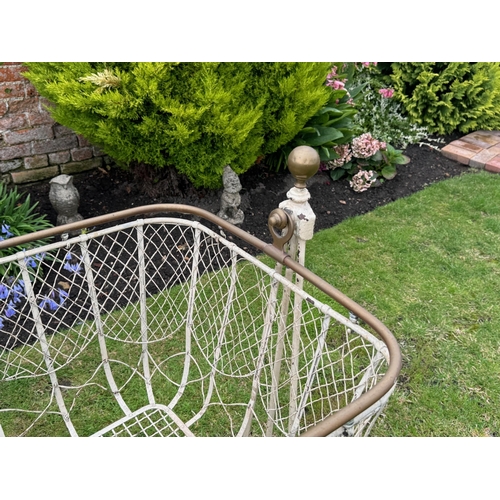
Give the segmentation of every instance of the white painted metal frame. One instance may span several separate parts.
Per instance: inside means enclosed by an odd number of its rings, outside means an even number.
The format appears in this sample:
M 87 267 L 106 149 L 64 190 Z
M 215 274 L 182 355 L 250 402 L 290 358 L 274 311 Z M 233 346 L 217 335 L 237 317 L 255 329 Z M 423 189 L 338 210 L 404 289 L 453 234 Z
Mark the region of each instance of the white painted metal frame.
M 24 406 L 0 407 L 0 435 L 41 435 L 51 432 L 72 435 L 159 435 L 298 436 L 374 386 L 386 370 L 390 358 L 385 344 L 378 337 L 304 291 L 301 276 L 294 282 L 289 268 L 283 277 L 281 263 L 274 269 L 201 223 L 172 217 L 157 217 L 117 225 L 0 259 L 0 263 L 20 266 L 13 279 L 24 279 L 27 305 L 15 320 L 19 331 L 33 323 L 35 338 L 12 348 L 0 350 L 0 390 L 23 379 L 36 380 L 47 377 L 51 393 L 43 395 L 38 406 L 27 400 Z M 70 319 L 66 301 L 53 313 L 40 307 L 42 296 L 59 282 L 69 285 L 69 300 L 82 301 L 81 316 Z M 332 435 L 366 435 L 388 400 L 388 395 Z M 46 262 L 56 282 L 47 284 L 44 276 L 29 274 L 25 260 L 43 252 L 52 258 Z M 112 407 L 106 424 L 90 432 L 94 422 L 85 420 L 85 412 L 103 413 L 92 404 Z M 82 271 L 71 277 L 64 269 L 63 254 L 77 255 L 82 265 Z M 168 282 L 158 272 L 177 259 L 180 264 Z M 127 265 L 119 272 L 112 266 L 116 252 L 125 252 Z M 305 242 L 292 239 L 290 254 L 304 256 Z M 90 359 L 93 364 L 83 379 L 75 373 Z M 177 238 L 171 249 L 160 245 L 166 236 Z M 131 283 L 130 292 L 120 292 L 117 283 Z M 150 285 L 159 282 L 162 286 L 153 293 Z M 65 430 L 57 424 L 52 427 L 52 420 L 62 420 Z M 207 266 L 207 247 L 214 256 Z M 97 359 L 87 357 L 94 347 Z M 95 401 L 84 397 L 95 393 Z M 226 267 L 217 270 L 223 260 Z

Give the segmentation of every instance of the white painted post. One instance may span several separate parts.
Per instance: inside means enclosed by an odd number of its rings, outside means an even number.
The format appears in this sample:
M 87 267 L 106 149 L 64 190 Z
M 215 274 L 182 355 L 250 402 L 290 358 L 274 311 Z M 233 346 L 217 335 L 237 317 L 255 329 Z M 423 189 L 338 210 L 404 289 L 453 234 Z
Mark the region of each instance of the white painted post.
M 305 266 L 305 258 L 306 242 L 313 237 L 316 216 L 308 202 L 311 196 L 306 186 L 306 181 L 318 171 L 320 162 L 319 153 L 309 146 L 299 146 L 292 151 L 288 158 L 288 167 L 296 181 L 294 186 L 287 193 L 287 200 L 279 204 L 279 208 L 283 209 L 289 213 L 294 221 L 294 234 L 289 243 L 289 255 L 301 264 Z M 297 411 L 298 366 L 300 347 L 300 336 L 302 309 L 302 299 L 299 295 L 295 294 L 293 309 L 293 329 L 291 359 L 291 372 L 289 414 L 289 432 L 292 432 L 292 427 Z M 273 386 L 271 393 L 271 412 L 274 413 L 277 402 L 277 382 L 281 365 L 281 359 L 283 351 L 284 332 L 279 332 L 274 363 Z M 301 290 L 303 286 L 303 278 L 297 274 L 294 281 Z M 285 315 L 288 308 L 288 297 L 284 295 L 283 299 L 287 304 L 282 304 Z M 272 435 L 272 423 L 268 422 L 268 435 Z

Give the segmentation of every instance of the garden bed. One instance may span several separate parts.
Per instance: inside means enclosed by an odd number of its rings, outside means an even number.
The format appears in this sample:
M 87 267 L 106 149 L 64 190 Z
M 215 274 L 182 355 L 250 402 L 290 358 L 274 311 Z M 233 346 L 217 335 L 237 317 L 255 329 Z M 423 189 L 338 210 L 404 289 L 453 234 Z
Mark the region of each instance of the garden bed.
M 308 183 L 311 198 L 310 203 L 317 216 L 315 230 L 326 229 L 339 223 L 344 219 L 368 212 L 375 208 L 418 191 L 435 182 L 463 174 L 468 168 L 441 155 L 431 144 L 442 146 L 457 137 L 445 137 L 443 142 L 431 142 L 421 145 L 412 145 L 405 152 L 411 159 L 410 164 L 398 166 L 398 175 L 392 180 L 361 193 L 354 192 L 346 179 L 333 182 L 327 172 L 318 172 Z M 82 175 L 74 180 L 81 196 L 80 212 L 86 218 L 93 217 L 134 207 L 157 203 L 178 203 L 194 205 L 214 213 L 218 212 L 220 204 L 220 191 L 197 190 L 192 189 L 184 196 L 156 196 L 140 192 L 132 174 L 116 168 L 108 170 L 101 169 Z M 293 184 L 293 179 L 288 172 L 272 172 L 264 164 L 255 166 L 242 176 L 242 207 L 245 213 L 245 220 L 241 228 L 265 241 L 270 241 L 267 223 L 269 213 L 285 200 L 287 191 Z M 124 251 L 115 252 L 110 248 L 107 255 L 100 256 L 103 264 L 108 256 L 113 259 L 113 265 L 103 265 L 99 270 L 99 279 L 105 281 L 127 265 L 127 261 L 136 251 L 135 240 L 121 242 Z M 57 216 L 48 199 L 49 183 L 23 188 L 31 197 L 33 202 L 39 202 L 38 211 L 47 215 L 51 222 L 55 224 Z M 72 324 L 71 318 L 78 318 L 79 310 L 85 305 L 70 294 L 65 304 L 52 315 L 52 320 Z M 163 277 L 171 287 L 170 276 L 177 274 L 172 267 L 183 258 L 180 242 L 157 241 L 157 246 L 169 249 L 171 264 L 167 270 L 170 274 Z M 52 278 L 52 266 L 44 262 L 42 268 L 45 275 L 44 282 L 52 284 L 51 291 L 57 283 L 69 283 L 72 273 L 68 270 L 63 270 L 68 276 L 55 273 Z M 125 296 L 132 300 L 136 293 L 121 294 L 130 284 L 125 275 L 123 286 L 113 287 L 115 292 L 120 289 L 120 301 L 111 294 L 109 311 L 123 302 Z M 0 345 L 13 347 L 13 339 L 8 334 L 17 328 L 13 321 L 6 320 L 3 328 L 4 332 L 0 337 Z M 28 341 L 32 328 L 23 324 L 23 335 L 17 334 L 14 345 Z M 207 253 L 205 261 L 201 263 L 201 267 L 213 269 L 225 263 L 215 266 Z M 246 243 L 237 241 L 243 249 L 254 255 L 258 252 Z M 44 295 L 41 290 L 36 290 L 37 295 L 50 297 L 50 290 Z M 55 302 L 63 300 L 56 292 Z M 154 265 L 161 268 L 164 263 L 160 261 Z M 231 241 L 234 236 L 226 235 Z M 193 242 L 186 241 L 187 246 Z
M 317 216 L 315 230 L 329 228 L 347 218 L 362 214 L 400 198 L 408 196 L 435 182 L 459 175 L 468 170 L 465 166 L 442 156 L 440 152 L 426 144 L 441 147 L 458 138 L 460 134 L 440 138 L 442 142 L 428 141 L 423 145 L 410 145 L 404 153 L 411 159 L 409 165 L 398 165 L 398 173 L 395 178 L 365 192 L 357 193 L 350 188 L 348 180 L 331 181 L 328 172 L 319 172 L 307 183 L 311 196 L 310 204 Z M 87 218 L 152 203 L 180 203 L 198 206 L 216 214 L 220 207 L 220 191 L 198 190 L 191 189 L 183 196 L 168 196 L 148 195 L 140 192 L 131 173 L 115 168 L 109 170 L 99 169 L 75 178 L 74 184 L 81 194 L 80 213 Z M 269 213 L 285 200 L 287 191 L 293 184 L 293 179 L 288 171 L 272 172 L 263 164 L 253 167 L 241 177 L 242 189 L 242 207 L 245 213 L 245 220 L 241 226 L 246 231 L 269 242 L 267 223 Z M 48 199 L 49 183 L 25 187 L 20 190 L 30 193 L 32 200 L 39 203 L 38 211 L 46 214 L 52 223 L 56 223 L 56 214 Z

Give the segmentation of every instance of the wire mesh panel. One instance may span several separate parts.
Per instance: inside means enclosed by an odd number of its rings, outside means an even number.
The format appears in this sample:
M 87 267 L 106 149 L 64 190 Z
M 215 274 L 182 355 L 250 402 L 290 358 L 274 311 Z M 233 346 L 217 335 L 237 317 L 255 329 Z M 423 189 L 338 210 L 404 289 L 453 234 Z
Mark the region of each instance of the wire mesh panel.
M 311 286 L 305 292 L 284 275 L 283 265 L 255 258 L 222 236 L 198 222 L 166 217 L 139 220 L 84 234 L 0 259 L 6 268 L 0 288 L 0 432 L 6 435 L 146 436 L 298 436 L 357 399 L 374 387 L 386 372 L 390 360 L 386 344 L 373 333 L 333 309 L 313 296 L 318 292 Z M 389 393 L 338 429 L 332 435 L 365 435 L 387 401 Z

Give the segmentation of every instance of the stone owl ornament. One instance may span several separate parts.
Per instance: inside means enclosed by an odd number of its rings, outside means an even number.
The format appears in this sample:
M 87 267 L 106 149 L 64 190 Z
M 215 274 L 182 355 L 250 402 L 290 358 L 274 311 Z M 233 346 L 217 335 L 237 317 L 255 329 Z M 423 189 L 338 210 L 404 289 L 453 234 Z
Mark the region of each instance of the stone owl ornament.
M 50 182 L 49 198 L 50 202 L 57 214 L 57 225 L 61 225 L 76 222 L 82 220 L 83 218 L 78 212 L 80 197 L 77 189 L 73 184 L 73 177 L 68 175 L 63 174 L 55 177 Z

